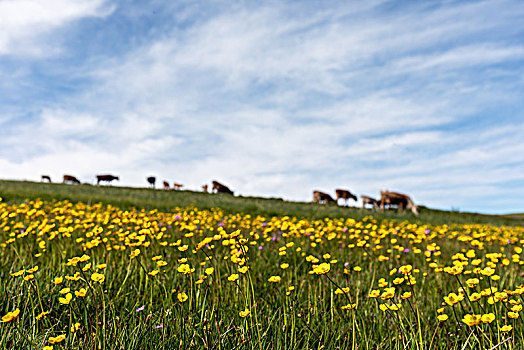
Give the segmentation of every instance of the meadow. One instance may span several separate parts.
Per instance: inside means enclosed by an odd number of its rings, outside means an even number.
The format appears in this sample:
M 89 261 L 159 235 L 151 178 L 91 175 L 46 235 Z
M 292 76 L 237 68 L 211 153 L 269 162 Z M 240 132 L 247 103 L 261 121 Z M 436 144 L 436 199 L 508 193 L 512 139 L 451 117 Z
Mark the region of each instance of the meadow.
M 276 199 L 246 198 L 187 192 L 169 192 L 141 189 L 0 181 L 0 349 L 182 349 L 193 348 L 236 349 L 524 349 L 521 312 L 524 292 L 521 254 L 524 241 L 524 227 L 519 218 L 444 212 L 424 209 L 420 216 L 302 203 L 292 203 Z

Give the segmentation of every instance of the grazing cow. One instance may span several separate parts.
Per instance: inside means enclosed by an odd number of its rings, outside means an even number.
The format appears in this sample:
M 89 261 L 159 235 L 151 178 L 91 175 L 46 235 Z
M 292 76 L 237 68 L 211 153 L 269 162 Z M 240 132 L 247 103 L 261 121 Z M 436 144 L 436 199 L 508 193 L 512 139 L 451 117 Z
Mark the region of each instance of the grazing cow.
M 204 192 L 206 192 L 207 194 L 208 190 L 208 185 L 206 184 L 202 186 L 203 193 Z
M 80 182 L 75 176 L 69 175 L 64 175 L 63 178 L 63 183 L 80 184 Z
M 347 190 L 340 189 L 336 189 L 335 191 L 336 195 L 336 201 L 338 205 L 339 198 L 340 199 L 344 199 L 344 203 L 347 204 L 348 200 L 351 199 L 357 201 L 357 197 L 349 191 Z
M 114 180 L 120 181 L 118 176 L 114 176 L 109 174 L 105 174 L 103 175 L 97 175 L 97 185 L 98 185 L 103 181 L 111 183 Z
M 319 191 L 313 191 L 313 202 L 318 203 L 324 204 L 329 203 L 336 203 L 336 202 L 329 194 Z
M 368 204 L 372 205 L 375 210 L 379 209 L 379 205 L 377 200 L 371 197 L 363 195 L 361 195 L 362 205 L 363 210 L 367 204 Z
M 156 179 L 157 178 L 153 176 L 149 176 L 148 178 L 147 176 L 147 181 L 153 189 L 155 187 Z
M 184 186 L 181 184 L 177 183 L 173 183 L 173 189 L 178 190 L 179 190 Z
M 42 182 L 47 181 L 50 183 L 52 182 L 50 176 L 48 175 L 43 175 L 42 174 L 41 179 Z
M 168 182 L 167 181 L 163 181 L 163 189 L 165 190 L 169 190 L 170 188 L 170 186 Z
M 212 181 L 212 188 L 211 192 L 214 193 L 215 193 L 216 190 L 216 193 L 225 193 L 229 194 L 234 195 L 233 191 L 232 191 L 226 186 L 216 181 Z
M 405 209 L 409 209 L 414 213 L 412 214 L 418 215 L 418 208 L 413 202 L 409 196 L 401 193 L 386 191 L 381 191 L 380 209 L 383 210 L 386 204 L 391 205 L 398 205 L 399 211 L 400 213 Z

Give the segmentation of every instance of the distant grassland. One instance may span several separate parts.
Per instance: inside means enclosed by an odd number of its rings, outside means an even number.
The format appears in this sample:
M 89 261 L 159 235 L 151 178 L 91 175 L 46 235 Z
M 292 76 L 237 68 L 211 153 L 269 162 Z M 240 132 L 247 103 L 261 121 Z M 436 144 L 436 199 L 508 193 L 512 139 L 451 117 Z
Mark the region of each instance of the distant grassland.
M 46 183 L 23 181 L 14 181 L 0 180 L 0 196 L 5 202 L 18 203 L 27 199 L 60 200 L 68 200 L 72 202 L 84 202 L 90 204 L 99 202 L 114 205 L 124 209 L 129 208 L 169 210 L 176 207 L 187 207 L 192 206 L 199 209 L 221 208 L 225 213 L 242 213 L 272 216 L 282 216 L 286 215 L 312 219 L 326 218 L 350 218 L 360 219 L 370 214 L 378 219 L 407 220 L 413 222 L 437 224 L 454 223 L 489 223 L 497 225 L 524 225 L 524 214 L 498 215 L 487 215 L 436 210 L 422 207 L 420 215 L 416 217 L 409 212 L 399 213 L 395 210 L 380 212 L 352 207 L 342 207 L 334 205 L 324 205 L 313 203 L 286 201 L 276 198 L 243 197 L 224 194 L 213 194 L 191 191 L 167 191 L 156 189 L 109 186 L 79 185 L 69 185 L 58 183 Z

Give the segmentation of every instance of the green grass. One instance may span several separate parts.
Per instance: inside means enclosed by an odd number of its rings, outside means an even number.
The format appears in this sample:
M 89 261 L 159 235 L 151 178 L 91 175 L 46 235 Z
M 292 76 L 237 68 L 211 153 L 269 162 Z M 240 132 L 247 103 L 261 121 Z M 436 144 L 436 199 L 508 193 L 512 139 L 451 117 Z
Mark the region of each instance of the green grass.
M 420 215 L 416 217 L 410 212 L 399 213 L 395 210 L 379 212 L 373 210 L 312 203 L 285 201 L 277 198 L 236 197 L 225 194 L 212 194 L 190 191 L 167 191 L 144 188 L 119 187 L 115 186 L 73 185 L 20 181 L 12 181 L 0 180 L 0 196 L 10 203 L 16 203 L 26 199 L 61 200 L 68 200 L 72 202 L 97 203 L 106 203 L 118 206 L 122 208 L 155 208 L 161 210 L 169 210 L 175 207 L 186 207 L 193 206 L 199 209 L 221 208 L 225 213 L 245 213 L 257 215 L 276 216 L 282 216 L 286 215 L 314 219 L 327 217 L 332 218 L 351 218 L 360 219 L 368 215 L 372 215 L 379 219 L 407 220 L 419 223 L 444 224 L 449 222 L 460 223 L 489 223 L 497 225 L 524 225 L 524 214 L 500 215 L 486 215 L 473 213 L 445 211 L 422 207 Z
M 515 253 L 524 245 L 524 228 L 516 224 L 522 221 L 504 217 L 447 212 L 425 209 L 420 216 L 305 203 L 288 202 L 274 199 L 246 198 L 183 191 L 179 192 L 103 186 L 47 184 L 29 182 L 1 181 L 0 187 L 0 275 L 0 317 L 17 308 L 21 310 L 19 320 L 0 324 L 0 349 L 41 349 L 49 344 L 50 337 L 64 334 L 67 338 L 53 349 L 99 349 L 116 350 L 145 349 L 411 349 L 490 349 L 510 336 L 498 332 L 499 327 L 507 323 L 514 327 L 510 340 L 496 349 L 524 349 L 522 316 L 515 320 L 508 319 L 509 300 L 524 302 L 521 296 L 512 296 L 493 305 L 484 297 L 476 303 L 465 302 L 444 308 L 449 320 L 440 324 L 436 317 L 444 297 L 464 286 L 470 277 L 479 277 L 479 284 L 467 293 L 484 290 L 492 285 L 501 290 L 515 290 L 523 281 L 522 265 Z M 371 290 L 378 290 L 381 278 L 397 288 L 394 299 L 386 301 L 368 297 Z M 465 314 L 484 314 L 497 313 L 494 323 L 467 327 L 461 321 Z M 391 270 L 407 264 L 413 265 L 414 287 L 393 282 L 403 275 Z M 89 292 L 82 298 L 73 296 L 70 305 L 61 305 L 59 290 L 69 286 L 71 293 L 85 287 Z M 439 269 L 465 259 L 470 274 L 453 276 Z M 39 265 L 33 279 L 26 281 L 12 273 Z M 330 261 L 330 271 L 323 275 L 310 274 L 314 264 Z M 495 281 L 472 270 L 492 266 L 500 278 Z M 379 304 L 402 303 L 400 312 L 381 312 Z M 78 281 L 66 281 L 56 286 L 52 282 L 57 276 L 72 276 L 80 273 Z M 68 259 L 88 254 L 91 259 L 76 266 L 67 265 Z M 106 275 L 103 285 L 93 281 L 90 277 L 95 270 Z M 185 262 L 196 270 L 186 276 L 178 270 Z M 215 270 L 201 283 L 196 283 L 210 266 Z M 348 295 L 335 294 L 337 287 L 349 287 Z M 159 269 L 153 257 L 158 257 L 168 264 Z M 185 292 L 189 298 L 182 302 L 177 299 L 178 292 Z M 281 276 L 280 283 L 268 283 L 270 276 Z M 77 333 L 70 332 L 71 325 L 78 322 L 81 326 Z M 41 311 L 51 311 L 41 321 L 35 318 Z M 399 296 L 410 291 L 414 294 L 407 302 Z M 358 305 L 354 310 L 343 310 L 342 306 L 354 303 Z M 247 308 L 252 312 L 243 319 L 239 313 Z M 136 258 L 129 256 L 136 247 L 141 251 Z M 456 257 L 473 251 L 475 258 Z M 234 274 L 240 274 L 236 282 L 227 279 Z M 317 258 L 318 262 L 307 261 L 308 255 Z M 108 264 L 105 269 L 95 267 L 100 263 Z M 147 274 L 157 269 L 159 273 L 153 277 Z M 247 272 L 238 271 L 242 266 L 249 266 Z M 207 237 L 208 246 L 198 244 Z M 439 249 L 427 248 L 430 244 L 438 245 Z M 81 269 L 92 262 L 87 271 Z

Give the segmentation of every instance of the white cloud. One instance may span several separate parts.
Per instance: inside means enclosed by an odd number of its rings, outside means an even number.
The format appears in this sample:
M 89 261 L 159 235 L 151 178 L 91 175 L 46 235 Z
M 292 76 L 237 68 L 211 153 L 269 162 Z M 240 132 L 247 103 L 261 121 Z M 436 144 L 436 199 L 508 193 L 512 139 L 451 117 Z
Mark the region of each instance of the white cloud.
M 0 2 L 0 55 L 16 55 L 47 56 L 60 50 L 53 40 L 45 40 L 45 35 L 71 22 L 82 18 L 107 16 L 114 9 L 105 5 L 105 0 L 79 0 L 75 1 L 61 0 L 47 0 L 43 2 L 35 0 L 5 0 Z

